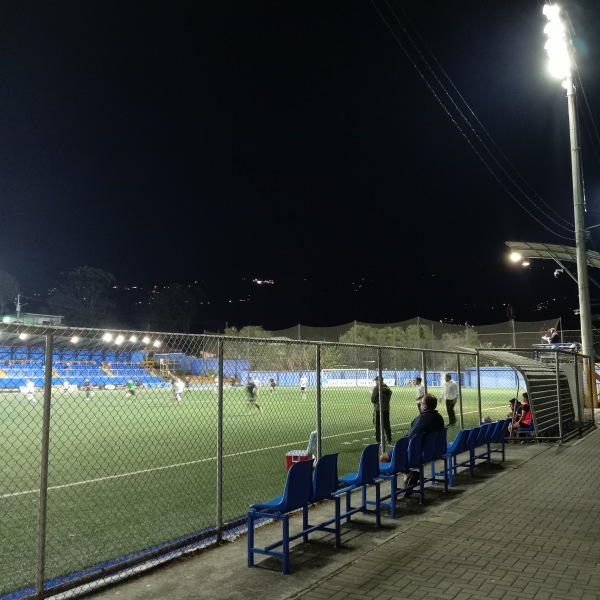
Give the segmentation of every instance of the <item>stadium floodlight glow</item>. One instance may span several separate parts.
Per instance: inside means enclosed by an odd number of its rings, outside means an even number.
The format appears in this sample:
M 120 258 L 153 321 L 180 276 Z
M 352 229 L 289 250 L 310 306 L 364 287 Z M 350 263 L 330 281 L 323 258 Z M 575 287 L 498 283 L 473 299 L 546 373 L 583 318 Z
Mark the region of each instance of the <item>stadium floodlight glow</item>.
M 516 251 L 514 251 L 510 253 L 509 258 L 513 263 L 520 263 L 520 266 L 525 267 L 531 266 L 530 265 L 530 263 L 529 258 L 523 256 L 520 252 Z
M 113 337 L 111 333 L 105 333 L 102 338 L 103 341 L 108 342 L 112 341 Z
M 137 342 L 138 339 L 137 336 L 133 335 L 131 335 L 129 339 L 129 341 L 133 343 Z
M 125 339 L 123 335 L 119 334 L 116 338 L 115 340 L 115 344 L 119 345 L 122 344 Z
M 561 9 L 559 5 L 554 5 L 546 4 L 543 8 L 543 13 L 548 19 L 550 21 L 557 19 Z
M 21 340 L 25 340 L 29 337 L 28 334 L 24 333 L 20 333 L 19 335 L 19 339 Z
M 548 54 L 549 59 L 548 68 L 551 75 L 558 79 L 565 80 L 570 74 L 572 65 L 569 50 L 569 42 L 567 39 L 567 30 L 560 16 L 560 7 L 556 5 L 545 5 L 543 12 L 549 20 L 543 31 L 548 37 L 544 47 Z
M 79 342 L 79 337 L 77 336 L 73 336 L 71 339 L 71 343 L 76 344 Z
M 159 347 L 161 344 L 162 343 L 158 340 L 156 340 L 153 342 L 153 346 L 155 347 Z
M 150 343 L 150 338 L 147 336 L 145 336 L 142 341 L 146 344 Z
M 574 223 L 577 276 L 573 277 L 578 283 L 581 336 L 583 353 L 590 362 L 583 367 L 589 374 L 594 372 L 594 352 L 589 285 L 588 266 L 587 233 L 584 220 L 584 206 L 583 173 L 581 165 L 581 148 L 577 118 L 578 112 L 576 98 L 576 87 L 573 80 L 573 72 L 576 68 L 575 60 L 568 15 L 563 20 L 563 12 L 560 6 L 555 4 L 546 4 L 543 8 L 543 13 L 548 19 L 545 29 L 548 39 L 546 50 L 550 59 L 552 72 L 563 79 L 563 86 L 566 90 L 569 127 L 572 185 L 573 191 Z M 597 405 L 596 387 L 590 374 L 590 383 L 587 387 L 585 402 L 587 408 Z

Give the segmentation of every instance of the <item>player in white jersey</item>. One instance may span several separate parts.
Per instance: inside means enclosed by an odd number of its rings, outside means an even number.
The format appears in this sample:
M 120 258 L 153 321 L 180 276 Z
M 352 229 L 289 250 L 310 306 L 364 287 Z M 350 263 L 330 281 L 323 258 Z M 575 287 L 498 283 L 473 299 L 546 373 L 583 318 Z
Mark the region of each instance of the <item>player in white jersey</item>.
M 306 393 L 308 382 L 308 378 L 304 375 L 302 375 L 300 379 L 300 386 L 301 396 L 304 401 L 306 398 Z

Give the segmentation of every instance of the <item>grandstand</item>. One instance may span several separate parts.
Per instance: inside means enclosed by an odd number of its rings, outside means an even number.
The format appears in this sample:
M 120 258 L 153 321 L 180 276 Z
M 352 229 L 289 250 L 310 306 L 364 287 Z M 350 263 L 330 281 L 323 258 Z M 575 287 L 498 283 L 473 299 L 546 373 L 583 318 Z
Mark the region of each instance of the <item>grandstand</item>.
M 66 360 L 54 360 L 52 366 L 52 386 L 60 386 L 64 380 L 68 380 L 69 384 L 82 387 L 87 378 L 91 385 L 103 388 L 107 386 L 123 386 L 131 379 L 146 387 L 160 387 L 164 381 L 162 377 L 143 367 L 141 363 L 134 363 L 130 362 L 120 363 L 115 360 L 110 361 L 102 360 Z M 28 378 L 37 386 L 43 386 L 45 375 L 45 363 L 43 359 L 5 359 L 9 349 L 0 347 L 0 388 L 18 390 Z

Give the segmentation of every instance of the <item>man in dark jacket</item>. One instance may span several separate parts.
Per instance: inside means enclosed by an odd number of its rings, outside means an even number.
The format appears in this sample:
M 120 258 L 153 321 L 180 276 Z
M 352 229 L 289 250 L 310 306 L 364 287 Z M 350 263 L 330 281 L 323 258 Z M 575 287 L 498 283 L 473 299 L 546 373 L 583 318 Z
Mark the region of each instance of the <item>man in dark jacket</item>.
M 390 402 L 392 391 L 383 380 L 379 383 L 379 375 L 374 378 L 375 384 L 371 396 L 371 401 L 374 406 L 374 420 L 376 432 L 376 442 L 381 443 L 381 421 L 383 418 L 383 426 L 388 444 L 391 444 L 390 406 Z M 381 414 L 380 411 L 380 404 L 379 399 L 380 389 L 381 387 Z
M 436 410 L 437 406 L 437 398 L 430 394 L 426 394 L 421 401 L 421 413 L 412 422 L 406 437 L 411 437 L 420 433 L 428 433 L 443 430 L 445 427 L 444 419 L 440 413 Z M 380 460 L 382 462 L 389 462 L 391 458 L 391 451 L 382 453 Z

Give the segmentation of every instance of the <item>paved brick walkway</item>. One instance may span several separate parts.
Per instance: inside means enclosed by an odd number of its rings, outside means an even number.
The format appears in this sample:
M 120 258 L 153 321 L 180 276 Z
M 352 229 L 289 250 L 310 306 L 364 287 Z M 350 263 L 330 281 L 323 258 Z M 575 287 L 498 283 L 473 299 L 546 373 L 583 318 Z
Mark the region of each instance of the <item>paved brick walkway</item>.
M 477 469 L 475 478 L 462 474 L 447 495 L 442 490 L 426 487 L 428 503 L 421 507 L 415 497 L 400 500 L 399 517 L 393 521 L 384 516 L 382 529 L 376 531 L 367 515 L 343 527 L 342 550 L 332 549 L 328 535 L 320 541 L 294 546 L 291 555 L 292 574 L 283 577 L 277 560 L 257 556 L 258 567 L 247 569 L 245 538 L 187 558 L 92 595 L 96 599 L 118 598 L 124 600 L 180 598 L 343 600 L 441 599 L 450 600 L 487 599 L 517 599 L 547 600 L 600 599 L 600 432 L 593 431 L 583 438 L 561 445 L 531 444 L 507 446 L 507 462 Z

